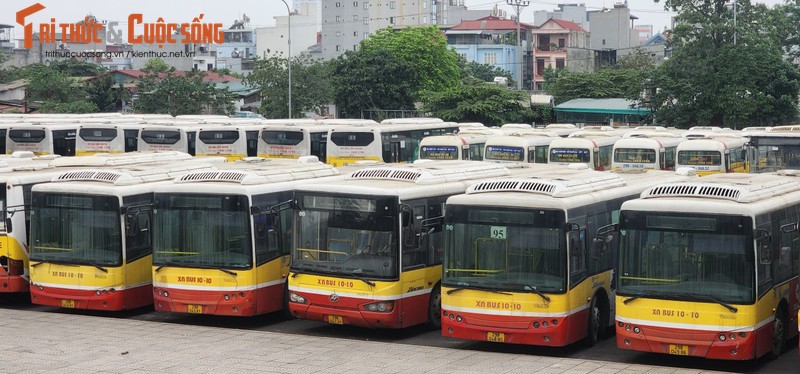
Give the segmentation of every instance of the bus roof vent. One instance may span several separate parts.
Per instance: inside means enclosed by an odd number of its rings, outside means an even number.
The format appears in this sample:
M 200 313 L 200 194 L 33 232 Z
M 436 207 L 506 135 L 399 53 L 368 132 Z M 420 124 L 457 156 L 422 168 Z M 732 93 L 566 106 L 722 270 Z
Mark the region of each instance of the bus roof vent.
M 117 181 L 121 176 L 120 172 L 115 171 L 83 170 L 73 171 L 64 173 L 54 178 L 52 182 L 61 181 L 93 181 L 113 183 Z
M 641 194 L 641 198 L 678 197 L 692 197 L 713 198 L 733 201 L 743 203 L 747 203 L 800 190 L 800 183 L 794 178 L 774 174 L 770 175 L 766 174 L 754 175 L 747 174 L 733 175 L 722 174 L 707 177 L 702 183 L 692 183 L 688 184 L 680 183 L 659 185 L 646 190 Z
M 794 125 L 785 125 L 783 126 L 777 126 L 765 129 L 767 130 L 765 131 L 772 132 L 800 132 L 800 126 Z
M 431 161 L 407 166 L 373 168 L 360 170 L 351 174 L 347 179 L 372 179 L 401 181 L 424 184 L 446 183 L 478 178 L 489 178 L 507 175 L 510 171 L 501 164 L 486 162 L 464 161 L 451 161 L 429 160 Z
M 615 174 L 598 172 L 590 170 L 586 171 L 559 171 L 540 177 L 521 179 L 495 180 L 481 182 L 471 186 L 467 189 L 466 194 L 473 194 L 491 192 L 523 192 L 547 195 L 558 198 L 570 197 L 625 185 L 624 180 Z
M 179 177 L 174 180 L 175 183 L 218 182 L 226 182 L 250 185 L 285 182 L 322 177 L 334 176 L 340 173 L 332 166 L 320 163 L 312 164 L 298 162 L 292 165 L 277 163 L 270 165 L 256 165 L 244 163 L 238 161 L 227 165 L 238 169 L 203 171 L 191 173 Z
M 227 182 L 240 183 L 245 178 L 246 174 L 241 171 L 225 170 L 227 171 L 206 171 L 190 173 L 181 176 L 174 181 L 176 182 Z

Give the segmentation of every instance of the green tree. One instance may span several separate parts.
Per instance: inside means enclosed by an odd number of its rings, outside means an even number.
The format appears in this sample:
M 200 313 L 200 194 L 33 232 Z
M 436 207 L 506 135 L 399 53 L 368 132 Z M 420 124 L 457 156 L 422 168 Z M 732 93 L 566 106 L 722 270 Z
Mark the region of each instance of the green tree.
M 225 89 L 216 88 L 213 83 L 203 81 L 206 73 L 198 71 L 191 71 L 181 75 L 177 75 L 172 71 L 161 73 L 151 71 L 137 83 L 138 98 L 134 103 L 135 111 L 143 113 L 164 113 L 173 115 L 210 113 L 221 114 L 230 114 L 234 109 L 234 96 Z
M 637 101 L 644 86 L 644 73 L 635 69 L 626 69 L 604 68 L 592 73 L 584 73 L 560 71 L 556 74 L 551 72 L 545 76 L 549 79 L 546 85 L 546 91 L 553 96 L 556 104 L 577 98 L 625 98 Z
M 66 75 L 72 77 L 87 77 L 99 75 L 107 71 L 103 66 L 94 63 L 76 60 L 69 59 L 65 60 L 56 60 L 49 63 L 49 67 Z
M 674 52 L 669 60 L 659 66 L 651 82 L 651 91 L 655 93 L 652 100 L 655 117 L 660 122 L 673 126 L 709 125 L 742 127 L 750 125 L 779 123 L 792 120 L 796 117 L 800 76 L 796 66 L 784 60 L 781 48 L 783 44 L 777 39 L 780 32 L 775 25 L 776 13 L 762 4 L 753 4 L 748 0 L 738 0 L 737 27 L 733 28 L 733 13 L 724 0 L 665 0 L 667 9 L 677 12 L 680 23 L 673 29 L 671 45 Z
M 507 78 L 509 87 L 515 87 L 516 83 L 513 79 L 511 73 L 505 70 L 492 65 L 479 63 L 475 61 L 470 61 L 472 62 L 465 63 L 462 70 L 462 79 L 466 77 L 473 77 L 483 82 L 493 82 L 494 78 L 499 76 Z
M 529 106 L 530 99 L 525 92 L 512 90 L 500 85 L 485 84 L 463 85 L 441 91 L 428 91 L 422 95 L 423 109 L 446 121 L 465 122 L 480 122 L 487 126 L 495 126 L 508 123 L 532 122 L 534 114 Z
M 169 65 L 160 58 L 154 58 L 148 60 L 145 64 L 141 70 L 146 72 L 161 73 L 165 73 L 169 71 L 174 71 L 174 68 Z
M 30 100 L 40 101 L 69 102 L 85 98 L 85 93 L 81 87 L 65 73 L 42 64 L 38 64 L 28 67 L 25 78 L 28 79 L 28 96 Z
M 379 30 L 361 44 L 361 50 L 387 50 L 410 66 L 416 71 L 415 94 L 425 91 L 440 91 L 459 86 L 460 82 L 459 56 L 447 43 L 440 30 L 435 26 L 427 26 L 423 27 L 412 27 L 400 30 L 393 30 L 389 28 Z
M 408 110 L 414 109 L 415 80 L 417 72 L 411 66 L 387 49 L 362 49 L 358 51 L 349 51 L 332 62 L 332 68 L 336 90 L 335 95 L 335 103 L 342 117 L 360 118 L 363 110 L 387 109 Z
M 304 112 L 313 111 L 321 114 L 322 107 L 330 103 L 333 97 L 333 86 L 331 85 L 329 65 L 318 60 L 305 56 L 292 57 L 292 118 L 302 117 Z M 288 118 L 288 60 L 278 53 L 265 59 L 256 60 L 253 72 L 247 76 L 246 83 L 256 87 L 260 87 L 262 100 L 260 110 L 261 114 L 268 118 Z
M 87 99 L 94 104 L 99 112 L 111 112 L 115 110 L 118 102 L 126 96 L 127 92 L 121 85 L 114 87 L 114 78 L 110 75 L 101 75 L 87 82 L 86 89 Z

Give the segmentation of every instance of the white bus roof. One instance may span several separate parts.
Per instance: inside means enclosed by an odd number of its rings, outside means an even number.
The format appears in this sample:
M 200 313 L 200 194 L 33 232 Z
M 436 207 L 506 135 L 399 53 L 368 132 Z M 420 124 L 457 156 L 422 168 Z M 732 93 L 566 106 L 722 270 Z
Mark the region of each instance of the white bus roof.
M 55 158 L 50 162 L 53 167 L 91 167 L 121 165 L 125 165 L 139 163 L 166 161 L 179 161 L 192 159 L 193 157 L 187 153 L 174 151 L 168 152 L 131 152 L 112 154 L 98 154 L 87 156 L 76 156 Z
M 712 214 L 743 215 L 752 217 L 760 213 L 784 206 L 791 201 L 800 201 L 800 180 L 795 169 L 773 173 L 729 173 L 708 175 L 693 181 L 677 183 L 664 183 L 644 191 L 639 199 L 629 201 L 623 204 L 623 209 L 628 210 Z
M 447 204 L 475 205 L 499 207 L 515 207 L 527 209 L 545 208 L 562 209 L 595 203 L 600 201 L 637 194 L 649 187 L 665 181 L 693 180 L 698 177 L 691 171 L 672 172 L 668 171 L 648 170 L 602 172 L 584 168 L 561 168 L 541 171 L 524 176 L 484 180 L 469 187 L 465 194 L 453 196 L 448 199 Z
M 616 141 L 613 148 L 614 150 L 621 149 L 640 149 L 644 148 L 651 149 L 658 149 L 666 147 L 675 147 L 685 140 L 680 137 L 669 138 L 655 137 L 624 137 Z
M 417 124 L 436 123 L 440 123 L 444 122 L 441 118 L 423 117 L 411 117 L 409 118 L 395 118 L 383 120 L 379 123 L 383 125 L 408 124 Z
M 338 170 L 332 166 L 320 162 L 314 157 L 305 157 L 298 159 L 277 159 L 249 158 L 239 161 L 221 164 L 214 170 L 201 171 L 186 174 L 174 179 L 175 183 L 229 183 L 245 185 L 265 184 L 335 176 L 339 174 Z
M 335 126 L 348 125 L 379 125 L 379 123 L 373 120 L 369 119 L 324 119 L 316 121 L 321 124 L 326 126 L 330 126 L 335 125 Z
M 567 148 L 586 147 L 590 146 L 593 148 L 603 146 L 613 145 L 621 137 L 613 136 L 603 136 L 595 137 L 591 136 L 581 137 L 576 137 L 570 136 L 566 138 L 559 138 L 553 139 L 549 146 L 552 148 Z
M 696 150 L 727 150 L 731 148 L 742 147 L 746 143 L 746 139 L 741 137 L 735 137 L 733 138 L 701 138 L 687 139 L 679 143 L 677 149 L 678 152 Z
M 440 145 L 457 146 L 459 147 L 465 145 L 481 143 L 485 143 L 488 138 L 486 135 L 470 134 L 460 134 L 435 135 L 433 136 L 427 136 L 422 139 L 419 144 L 420 147 L 425 146 L 436 146 Z
M 155 182 L 168 181 L 190 172 L 202 170 L 215 170 L 215 164 L 196 160 L 189 160 L 185 161 L 171 161 L 141 164 L 134 164 L 111 168 L 95 169 L 82 169 L 66 171 L 52 179 L 52 186 L 67 182 L 91 182 L 117 186 L 132 186 Z M 61 189 L 59 186 L 52 189 Z
M 532 146 L 540 146 L 549 145 L 556 139 L 561 139 L 557 136 L 533 136 L 511 135 L 505 135 L 501 136 L 493 136 L 487 139 L 485 145 L 486 147 L 493 146 L 512 146 L 525 148 L 527 152 L 527 147 Z

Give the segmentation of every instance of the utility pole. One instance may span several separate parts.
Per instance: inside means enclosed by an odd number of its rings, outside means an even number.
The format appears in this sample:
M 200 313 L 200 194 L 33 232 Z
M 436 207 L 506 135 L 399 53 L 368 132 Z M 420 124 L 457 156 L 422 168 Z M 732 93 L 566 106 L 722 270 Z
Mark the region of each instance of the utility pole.
M 285 5 L 287 9 L 288 15 L 288 36 L 287 34 L 288 46 L 288 108 L 288 118 L 292 120 L 292 89 L 291 54 L 291 20 L 292 12 L 286 0 L 281 0 Z
M 531 2 L 528 0 L 506 0 L 508 5 L 512 6 L 515 10 L 516 15 L 517 37 L 517 42 L 516 40 L 518 56 L 517 69 L 517 89 L 520 90 L 522 89 L 522 82 L 523 78 L 522 69 L 524 59 L 523 54 L 521 43 L 520 30 L 520 14 L 523 8 L 527 7 Z M 534 78 L 535 81 L 535 75 Z

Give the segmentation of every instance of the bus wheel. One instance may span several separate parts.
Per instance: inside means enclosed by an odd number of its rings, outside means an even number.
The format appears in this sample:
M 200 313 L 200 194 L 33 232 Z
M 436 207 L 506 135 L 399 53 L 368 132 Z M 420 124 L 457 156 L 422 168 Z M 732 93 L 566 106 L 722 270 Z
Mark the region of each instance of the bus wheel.
M 776 313 L 775 319 L 773 323 L 772 336 L 772 348 L 767 357 L 772 360 L 778 358 L 785 348 L 786 338 L 786 328 L 784 308 L 781 306 Z
M 441 292 L 440 285 L 437 284 L 432 290 L 430 295 L 428 317 L 429 319 L 428 324 L 433 328 L 437 329 L 441 329 L 441 318 L 442 314 L 441 309 Z
M 590 302 L 587 327 L 587 335 L 585 339 L 586 346 L 594 346 L 600 340 L 601 322 L 601 318 L 603 314 L 601 310 L 602 307 L 598 301 L 597 295 L 595 295 Z

